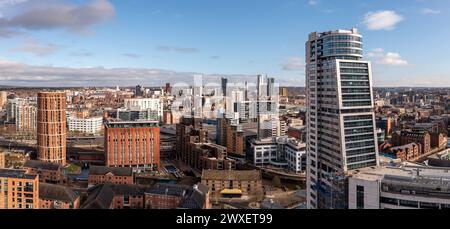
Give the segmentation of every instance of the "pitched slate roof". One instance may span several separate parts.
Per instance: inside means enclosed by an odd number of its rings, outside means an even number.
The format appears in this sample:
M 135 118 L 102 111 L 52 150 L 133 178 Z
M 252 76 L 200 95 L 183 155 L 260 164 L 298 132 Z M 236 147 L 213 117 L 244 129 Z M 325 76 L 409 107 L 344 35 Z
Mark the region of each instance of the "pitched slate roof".
M 44 183 L 40 183 L 39 186 L 39 199 L 55 200 L 67 202 L 71 202 L 75 201 L 78 197 L 79 195 L 75 192 L 69 188 L 64 186 L 51 184 Z
M 57 171 L 58 170 L 61 168 L 61 165 L 47 162 L 34 160 L 30 160 L 26 161 L 23 167 L 26 168 L 31 168 L 45 170 Z
M 83 209 L 109 209 L 115 196 L 125 195 L 132 196 L 142 195 L 145 191 L 146 188 L 144 186 L 134 185 L 126 185 L 104 184 L 100 184 L 93 187 L 88 190 L 88 196 L 86 200 L 81 207 Z
M 127 167 L 127 168 L 112 167 L 98 166 L 91 166 L 89 169 L 89 175 L 105 175 L 109 173 L 111 173 L 117 176 L 132 176 L 133 172 L 132 168 Z

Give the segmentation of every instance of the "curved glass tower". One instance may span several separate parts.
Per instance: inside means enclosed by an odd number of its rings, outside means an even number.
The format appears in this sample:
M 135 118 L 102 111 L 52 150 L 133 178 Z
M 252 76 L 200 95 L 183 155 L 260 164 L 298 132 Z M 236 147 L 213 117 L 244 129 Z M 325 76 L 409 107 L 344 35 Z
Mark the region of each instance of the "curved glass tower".
M 307 154 L 308 158 L 307 197 L 307 205 L 309 209 L 322 208 L 347 208 L 348 197 L 347 178 L 352 170 L 378 165 L 378 147 L 376 133 L 372 84 L 371 63 L 367 61 L 362 61 L 363 56 L 362 37 L 355 28 L 351 30 L 339 30 L 320 33 L 311 33 L 306 44 L 306 63 L 307 117 Z

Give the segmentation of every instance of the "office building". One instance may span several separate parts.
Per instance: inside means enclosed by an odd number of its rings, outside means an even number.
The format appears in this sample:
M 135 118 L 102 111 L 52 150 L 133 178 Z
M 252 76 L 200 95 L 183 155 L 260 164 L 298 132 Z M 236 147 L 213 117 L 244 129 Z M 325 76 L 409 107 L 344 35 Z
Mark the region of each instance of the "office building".
M 138 98 L 136 99 L 125 99 L 123 108 L 118 109 L 117 117 L 125 121 L 149 120 L 162 120 L 164 113 L 164 108 L 162 100 L 158 99 L 148 98 Z
M 76 132 L 90 134 L 97 134 L 101 132 L 103 124 L 103 117 L 80 118 L 72 116 L 69 116 L 71 117 L 68 117 L 68 123 L 69 131 L 72 132 Z
M 108 120 L 105 124 L 105 141 L 106 165 L 110 167 L 133 167 L 135 171 L 158 171 L 160 168 L 160 132 L 159 123 L 154 121 L 140 121 L 132 122 L 124 121 Z
M 224 97 L 228 96 L 227 91 L 228 79 L 224 78 L 221 78 L 221 86 L 222 94 Z
M 309 209 L 324 208 L 347 208 L 347 175 L 349 171 L 378 165 L 378 148 L 376 132 L 372 84 L 371 63 L 363 60 L 362 37 L 355 28 L 351 30 L 339 30 L 320 33 L 314 32 L 309 35 L 309 39 L 306 43 L 306 83 L 307 105 L 307 147 L 308 165 L 307 188 L 307 205 Z
M 135 92 L 135 96 L 138 97 L 142 97 L 144 94 L 145 88 L 143 86 L 139 85 L 137 87 L 136 85 Z
M 355 172 L 349 179 L 349 200 L 348 205 L 350 209 L 450 209 L 450 176 L 447 168 L 422 167 L 418 166 L 409 166 L 389 167 L 381 166 L 379 167 L 365 168 Z
M 38 159 L 43 161 L 65 165 L 66 163 L 66 141 L 67 133 L 66 100 L 66 94 L 58 92 L 40 92 L 38 96 L 37 135 L 38 151 Z
M 39 209 L 39 180 L 38 175 L 26 174 L 26 171 L 22 170 L 18 170 L 0 169 L 0 209 Z
M 287 143 L 285 149 L 285 158 L 287 162 L 287 168 L 295 173 L 303 173 L 306 171 L 307 163 L 306 148 L 306 144 L 295 139 L 290 139 Z

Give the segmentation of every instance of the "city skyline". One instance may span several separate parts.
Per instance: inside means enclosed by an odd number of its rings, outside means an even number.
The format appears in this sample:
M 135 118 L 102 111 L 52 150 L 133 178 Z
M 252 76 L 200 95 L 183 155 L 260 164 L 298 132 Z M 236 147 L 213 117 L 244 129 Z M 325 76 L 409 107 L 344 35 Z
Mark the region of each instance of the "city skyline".
M 336 28 L 358 28 L 364 39 L 364 59 L 373 62 L 374 87 L 446 87 L 450 86 L 449 68 L 443 55 L 450 47 L 440 46 L 450 37 L 450 33 L 445 30 L 445 21 L 449 19 L 450 3 L 442 1 L 386 1 L 382 2 L 358 1 L 344 5 L 337 1 L 316 0 L 244 2 L 230 1 L 222 2 L 200 1 L 187 3 L 176 1 L 130 1 L 126 3 L 114 0 L 99 0 L 61 1 L 9 0 L 0 2 L 0 51 L 0 85 L 19 86 L 129 86 L 136 84 L 151 86 L 160 86 L 167 82 L 175 83 L 197 74 L 203 74 L 206 82 L 211 81 L 220 82 L 220 77 L 227 77 L 232 82 L 244 79 L 250 81 L 258 74 L 265 73 L 274 78 L 283 86 L 304 86 L 305 72 L 304 43 L 310 31 L 325 31 Z

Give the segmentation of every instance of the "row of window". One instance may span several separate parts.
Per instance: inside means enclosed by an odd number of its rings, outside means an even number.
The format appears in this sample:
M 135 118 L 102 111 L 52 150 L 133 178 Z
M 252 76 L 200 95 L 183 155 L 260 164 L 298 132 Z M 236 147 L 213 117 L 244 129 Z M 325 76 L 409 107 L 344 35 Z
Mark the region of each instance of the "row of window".
M 450 209 L 450 204 L 445 204 L 435 203 L 425 202 L 406 200 L 399 199 L 384 197 L 380 197 L 380 203 L 399 206 L 416 208 L 429 209 Z

